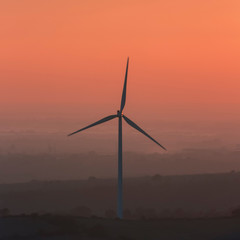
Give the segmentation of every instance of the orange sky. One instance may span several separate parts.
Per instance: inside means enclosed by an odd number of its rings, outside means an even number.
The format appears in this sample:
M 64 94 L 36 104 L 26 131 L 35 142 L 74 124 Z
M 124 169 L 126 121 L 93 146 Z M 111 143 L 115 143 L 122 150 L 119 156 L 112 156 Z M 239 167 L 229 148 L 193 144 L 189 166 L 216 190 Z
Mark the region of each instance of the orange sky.
M 239 110 L 240 100 L 240 0 L 155 0 L 141 1 L 129 0 L 125 1 L 101 0 L 0 0 L 0 116 L 9 117 L 51 116 L 74 117 L 80 121 L 89 115 L 89 121 L 113 113 L 119 108 L 127 56 L 130 56 L 128 93 L 127 97 L 126 114 L 134 118 L 175 121 L 189 119 L 199 120 L 218 119 L 235 120 L 240 118 Z

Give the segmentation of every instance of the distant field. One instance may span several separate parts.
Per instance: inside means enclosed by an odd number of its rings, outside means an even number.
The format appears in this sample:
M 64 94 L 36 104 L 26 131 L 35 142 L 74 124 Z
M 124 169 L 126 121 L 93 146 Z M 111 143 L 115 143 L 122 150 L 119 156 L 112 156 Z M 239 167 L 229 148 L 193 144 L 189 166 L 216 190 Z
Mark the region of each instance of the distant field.
M 13 240 L 17 239 L 28 240 L 42 240 L 83 239 L 87 240 L 104 239 L 129 240 L 155 240 L 159 239 L 170 240 L 226 240 L 235 240 L 240 239 L 240 218 L 197 219 L 186 220 L 182 219 L 168 220 L 116 220 L 96 218 L 88 218 L 56 216 L 44 215 L 46 216 L 20 216 L 0 218 L 0 240 Z
M 240 180 L 240 173 L 236 172 L 231 173 L 170 176 L 163 176 L 157 175 L 138 178 L 129 178 L 124 180 L 124 214 L 125 220 L 117 220 L 115 216 L 117 189 L 117 183 L 115 179 L 99 179 L 93 177 L 85 180 L 57 181 L 33 181 L 25 183 L 5 184 L 0 185 L 0 232 L 0 240 L 80 240 L 112 239 L 119 240 L 217 240 L 240 240 L 240 194 L 239 190 Z
M 130 178 L 124 179 L 124 204 L 125 214 L 128 219 L 140 219 L 144 217 L 148 219 L 161 218 L 207 218 L 226 217 L 231 216 L 233 210 L 239 209 L 240 203 L 240 193 L 239 189 L 240 181 L 240 172 L 232 172 L 230 173 L 171 176 L 163 176 L 157 175 L 138 178 Z M 94 177 L 84 180 L 58 181 L 33 181 L 25 183 L 13 184 L 4 184 L 0 185 L 0 209 L 8 208 L 11 215 L 38 213 L 42 214 L 47 213 L 70 215 L 88 217 L 95 215 L 103 217 L 114 217 L 116 208 L 117 198 L 117 183 L 116 179 L 99 179 Z

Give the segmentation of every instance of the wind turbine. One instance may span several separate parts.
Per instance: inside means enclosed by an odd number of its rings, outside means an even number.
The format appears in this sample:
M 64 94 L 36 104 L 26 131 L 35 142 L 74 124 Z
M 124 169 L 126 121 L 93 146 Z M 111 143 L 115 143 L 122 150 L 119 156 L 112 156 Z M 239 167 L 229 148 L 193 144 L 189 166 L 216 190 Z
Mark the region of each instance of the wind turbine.
M 143 134 L 157 144 L 162 148 L 165 150 L 167 149 L 164 147 L 154 139 L 142 129 L 135 123 L 123 114 L 123 110 L 126 102 L 126 97 L 127 81 L 128 71 L 129 59 L 128 57 L 127 62 L 125 77 L 122 96 L 120 108 L 121 109 L 117 111 L 117 114 L 108 116 L 94 123 L 87 126 L 68 135 L 69 136 L 73 135 L 87 129 L 92 127 L 103 123 L 118 117 L 119 121 L 118 122 L 118 197 L 117 214 L 118 218 L 122 219 L 123 217 L 123 208 L 122 195 L 123 197 L 122 190 L 122 118 L 132 127 L 134 128 Z

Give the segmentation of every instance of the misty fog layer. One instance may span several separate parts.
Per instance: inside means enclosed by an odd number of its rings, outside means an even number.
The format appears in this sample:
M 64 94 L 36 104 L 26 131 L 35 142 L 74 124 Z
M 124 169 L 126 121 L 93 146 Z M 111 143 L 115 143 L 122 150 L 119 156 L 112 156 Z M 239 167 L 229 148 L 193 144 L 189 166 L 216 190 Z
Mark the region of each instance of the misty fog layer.
M 85 179 L 91 176 L 102 178 L 110 177 L 117 178 L 117 154 L 98 154 L 94 152 L 88 152 L 90 153 L 68 154 L 45 153 L 39 154 L 19 154 L 9 153 L 0 155 L 1 174 L 0 175 L 0 183 L 24 182 L 34 180 L 52 180 L 75 179 Z M 173 175 L 190 174 L 223 172 L 240 171 L 240 151 L 233 151 L 221 149 L 189 149 L 184 151 L 176 153 L 166 153 L 162 154 L 156 153 L 148 154 L 128 152 L 124 152 L 124 156 L 123 169 L 125 177 L 131 177 L 153 175 L 157 174 L 164 175 Z

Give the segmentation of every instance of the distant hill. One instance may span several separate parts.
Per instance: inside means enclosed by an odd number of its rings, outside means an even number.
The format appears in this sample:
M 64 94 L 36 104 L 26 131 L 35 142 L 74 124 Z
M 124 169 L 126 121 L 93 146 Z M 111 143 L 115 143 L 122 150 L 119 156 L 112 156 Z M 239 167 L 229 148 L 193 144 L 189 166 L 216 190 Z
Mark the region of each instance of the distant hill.
M 240 181 L 240 172 L 230 172 L 228 173 L 189 175 L 185 175 L 165 176 L 157 175 L 135 178 L 128 178 L 124 180 L 124 202 L 125 214 L 128 218 L 137 219 L 142 217 L 151 218 L 184 218 L 230 216 L 232 210 L 240 207 L 240 193 L 239 189 Z M 89 179 L 83 180 L 57 181 L 32 181 L 24 183 L 4 184 L 0 184 L 0 209 L 8 208 L 11 214 L 52 213 L 68 214 L 82 216 L 90 216 L 94 215 L 115 217 L 115 213 L 117 196 L 117 183 L 116 179 L 101 179 L 90 177 Z

